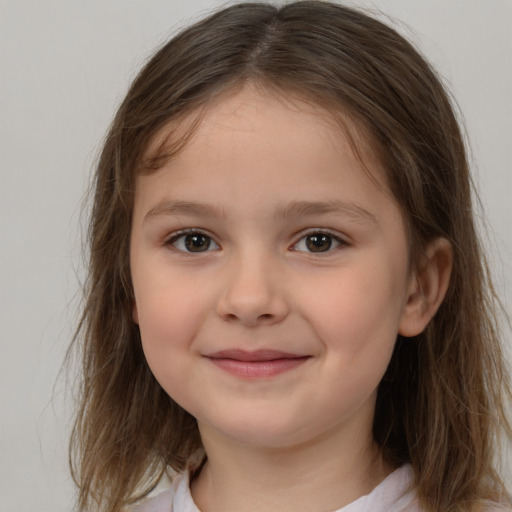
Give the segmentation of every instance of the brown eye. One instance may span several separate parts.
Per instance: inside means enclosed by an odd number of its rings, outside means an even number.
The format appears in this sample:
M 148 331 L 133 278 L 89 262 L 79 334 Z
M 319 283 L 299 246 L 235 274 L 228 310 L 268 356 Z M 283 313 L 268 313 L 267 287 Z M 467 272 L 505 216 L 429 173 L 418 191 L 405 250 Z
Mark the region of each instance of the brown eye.
M 200 252 L 207 251 L 209 248 L 211 243 L 211 239 L 203 234 L 198 234 L 185 235 L 185 246 L 189 252 Z
M 190 233 L 186 233 L 172 238 L 169 242 L 170 244 L 180 251 L 188 253 L 196 253 L 205 252 L 218 249 L 219 247 L 212 239 L 211 237 L 199 232 L 194 232 Z
M 306 245 L 310 252 L 323 252 L 327 251 L 331 248 L 332 244 L 332 239 L 330 236 L 323 234 L 316 234 L 312 235 L 308 235 L 306 238 Z
M 344 243 L 341 240 L 327 233 L 321 232 L 316 232 L 303 236 L 294 246 L 294 250 L 312 253 L 323 253 L 335 249 Z

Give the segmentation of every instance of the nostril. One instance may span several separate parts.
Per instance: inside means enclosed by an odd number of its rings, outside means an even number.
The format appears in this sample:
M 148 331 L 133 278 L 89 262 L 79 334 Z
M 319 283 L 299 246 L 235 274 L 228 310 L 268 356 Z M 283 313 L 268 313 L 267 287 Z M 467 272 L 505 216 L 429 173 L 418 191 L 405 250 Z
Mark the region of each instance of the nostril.
M 242 290 L 240 285 L 238 290 L 230 289 L 229 292 L 219 298 L 216 304 L 215 313 L 225 321 L 232 323 L 240 322 L 245 325 L 253 327 L 259 325 L 270 325 L 274 323 L 279 322 L 287 316 L 288 307 L 283 296 L 277 294 L 265 293 L 256 293 L 250 290 Z

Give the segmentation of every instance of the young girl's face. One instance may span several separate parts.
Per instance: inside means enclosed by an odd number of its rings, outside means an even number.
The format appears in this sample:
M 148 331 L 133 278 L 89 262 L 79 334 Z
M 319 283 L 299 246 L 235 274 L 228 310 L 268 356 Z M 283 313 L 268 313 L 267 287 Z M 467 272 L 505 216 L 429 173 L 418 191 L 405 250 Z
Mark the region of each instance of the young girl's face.
M 336 123 L 325 111 L 299 100 L 287 101 L 249 86 L 215 100 L 182 152 L 156 173 L 137 177 L 130 256 L 135 298 L 132 315 L 140 327 L 143 347 L 149 365 L 159 383 L 175 401 L 197 418 L 202 437 L 215 436 L 255 446 L 288 447 L 322 438 L 371 439 L 371 429 L 377 388 L 390 359 L 397 334 L 406 318 L 411 281 L 408 270 L 408 244 L 402 216 L 386 185 L 384 173 L 370 151 L 362 147 L 362 156 L 380 187 L 371 180 Z

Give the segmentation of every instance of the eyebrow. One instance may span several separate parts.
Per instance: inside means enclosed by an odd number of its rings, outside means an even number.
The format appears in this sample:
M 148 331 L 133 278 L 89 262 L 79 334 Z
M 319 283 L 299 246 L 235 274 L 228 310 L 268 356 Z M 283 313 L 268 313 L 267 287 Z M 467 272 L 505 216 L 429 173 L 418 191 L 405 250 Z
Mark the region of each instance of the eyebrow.
M 325 201 L 294 201 L 277 207 L 274 215 L 275 219 L 288 219 L 296 217 L 306 217 L 310 216 L 331 214 L 346 218 L 361 223 L 379 225 L 378 221 L 375 215 L 364 208 L 349 202 L 338 200 L 329 200 Z M 222 218 L 226 217 L 224 209 L 210 204 L 191 201 L 180 201 L 164 200 L 148 211 L 145 216 L 144 221 L 156 216 L 165 215 L 178 215 L 201 216 L 218 218 Z
M 144 219 L 145 221 L 152 217 L 163 215 L 182 215 L 197 216 L 220 217 L 225 217 L 224 212 L 220 209 L 213 205 L 191 201 L 172 201 L 164 200 L 157 204 L 156 206 L 149 210 Z
M 278 208 L 275 213 L 276 218 L 281 218 L 286 219 L 291 217 L 295 217 L 319 215 L 331 214 L 347 218 L 354 221 L 362 223 L 368 223 L 378 225 L 378 221 L 375 215 L 369 211 L 353 203 L 337 200 L 328 200 L 326 201 L 294 201 Z

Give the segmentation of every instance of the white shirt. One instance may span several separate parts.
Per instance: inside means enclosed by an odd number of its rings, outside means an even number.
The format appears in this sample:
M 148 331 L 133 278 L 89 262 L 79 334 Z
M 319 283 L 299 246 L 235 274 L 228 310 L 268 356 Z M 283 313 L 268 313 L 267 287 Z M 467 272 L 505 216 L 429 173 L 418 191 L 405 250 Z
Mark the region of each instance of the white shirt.
M 413 480 L 412 469 L 408 464 L 394 471 L 369 494 L 361 497 L 349 504 L 334 512 L 420 512 L 414 492 L 410 488 Z M 200 512 L 193 500 L 190 491 L 188 473 L 182 473 L 175 477 L 171 488 L 155 496 L 144 501 L 133 509 L 133 512 Z

